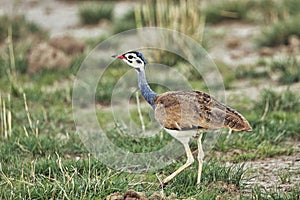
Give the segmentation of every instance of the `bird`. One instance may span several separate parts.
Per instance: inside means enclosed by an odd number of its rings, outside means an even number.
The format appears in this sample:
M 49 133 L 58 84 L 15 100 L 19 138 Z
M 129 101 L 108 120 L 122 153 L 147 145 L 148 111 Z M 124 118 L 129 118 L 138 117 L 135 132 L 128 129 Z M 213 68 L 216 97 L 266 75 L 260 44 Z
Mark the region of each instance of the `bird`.
M 151 106 L 154 111 L 155 118 L 164 129 L 168 133 L 183 145 L 187 158 L 186 162 L 171 174 L 161 181 L 161 186 L 164 187 L 171 180 L 181 172 L 192 164 L 194 160 L 191 150 L 189 146 L 189 141 L 193 138 L 197 138 L 198 155 L 197 156 L 198 163 L 197 184 L 198 186 L 201 181 L 201 176 L 204 156 L 204 152 L 202 146 L 202 136 L 205 131 L 211 130 L 215 130 L 223 128 L 227 128 L 231 131 L 252 131 L 252 128 L 248 121 L 238 112 L 232 108 L 218 101 L 213 97 L 205 92 L 193 90 L 186 90 L 170 91 L 160 94 L 155 93 L 150 87 L 147 81 L 145 71 L 147 62 L 143 54 L 137 51 L 130 51 L 123 54 L 117 55 L 113 55 L 112 57 L 120 59 L 135 70 L 137 72 L 138 84 L 139 90 L 143 97 Z

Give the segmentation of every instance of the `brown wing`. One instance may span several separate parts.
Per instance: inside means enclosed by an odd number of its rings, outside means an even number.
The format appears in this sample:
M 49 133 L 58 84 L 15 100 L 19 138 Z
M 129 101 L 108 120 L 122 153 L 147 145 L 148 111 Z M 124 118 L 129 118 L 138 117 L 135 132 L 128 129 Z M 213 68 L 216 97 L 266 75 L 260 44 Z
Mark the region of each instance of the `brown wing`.
M 248 122 L 243 116 L 233 109 L 217 101 L 209 95 L 203 92 L 197 91 L 172 91 L 157 96 L 155 100 L 155 117 L 159 122 L 162 125 L 166 128 L 179 130 L 203 128 L 204 129 L 217 129 L 225 127 L 235 130 L 245 130 L 250 131 L 252 129 Z

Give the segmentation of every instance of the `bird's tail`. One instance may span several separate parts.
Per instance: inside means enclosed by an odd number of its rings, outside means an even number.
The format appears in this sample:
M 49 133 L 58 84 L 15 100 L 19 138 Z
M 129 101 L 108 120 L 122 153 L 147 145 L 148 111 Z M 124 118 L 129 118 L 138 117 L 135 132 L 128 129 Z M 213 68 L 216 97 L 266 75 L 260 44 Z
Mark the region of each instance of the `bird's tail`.
M 239 113 L 235 110 L 228 107 L 226 109 L 226 116 L 224 121 L 224 125 L 228 128 L 237 131 L 252 131 L 252 128 L 248 121 Z

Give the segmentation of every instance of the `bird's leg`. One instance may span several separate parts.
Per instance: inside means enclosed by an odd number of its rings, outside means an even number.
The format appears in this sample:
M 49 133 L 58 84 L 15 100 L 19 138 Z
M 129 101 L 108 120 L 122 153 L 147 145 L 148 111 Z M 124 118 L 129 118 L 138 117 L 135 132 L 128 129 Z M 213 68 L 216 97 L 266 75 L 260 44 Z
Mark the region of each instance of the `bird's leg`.
M 198 157 L 197 155 L 198 163 L 198 169 L 197 184 L 200 184 L 201 178 L 202 168 L 203 164 L 204 152 L 202 146 L 202 140 L 201 142 L 202 137 L 202 133 L 200 133 L 198 139 L 197 138 L 198 152 Z
M 187 160 L 185 164 L 180 167 L 174 172 L 163 180 L 162 182 L 163 186 L 165 185 L 178 174 L 193 163 L 194 161 L 194 159 L 192 153 L 188 144 L 188 141 L 190 140 L 182 141 L 182 143 L 185 149 L 187 157 Z
M 226 137 L 226 141 L 228 141 L 230 136 L 231 136 L 232 132 L 232 129 L 229 129 L 228 134 Z

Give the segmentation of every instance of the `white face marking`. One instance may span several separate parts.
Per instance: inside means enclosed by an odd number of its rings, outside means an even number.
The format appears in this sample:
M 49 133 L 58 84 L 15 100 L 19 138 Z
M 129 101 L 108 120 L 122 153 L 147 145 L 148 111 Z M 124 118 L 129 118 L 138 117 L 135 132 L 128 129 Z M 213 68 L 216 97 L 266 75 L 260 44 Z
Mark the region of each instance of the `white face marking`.
M 123 55 L 127 58 L 123 60 L 130 66 L 134 68 L 139 69 L 144 67 L 144 63 L 142 59 L 138 57 L 135 53 L 127 53 Z

